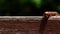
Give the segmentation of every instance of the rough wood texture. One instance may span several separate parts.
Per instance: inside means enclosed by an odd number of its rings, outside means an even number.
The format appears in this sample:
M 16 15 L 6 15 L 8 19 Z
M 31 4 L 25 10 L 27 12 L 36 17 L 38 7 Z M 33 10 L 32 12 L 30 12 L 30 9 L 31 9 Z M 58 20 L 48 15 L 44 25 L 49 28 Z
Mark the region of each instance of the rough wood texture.
M 47 21 L 44 21 L 42 20 L 43 17 L 42 16 L 2 16 L 0 17 L 0 34 L 40 34 L 41 31 L 43 32 L 41 34 L 60 34 L 60 16 L 53 16 L 48 19 Z M 43 24 L 41 25 L 41 24 Z M 43 29 L 41 30 L 41 29 Z M 45 24 L 44 24 L 45 23 Z M 42 30 L 43 30 L 43 31 Z

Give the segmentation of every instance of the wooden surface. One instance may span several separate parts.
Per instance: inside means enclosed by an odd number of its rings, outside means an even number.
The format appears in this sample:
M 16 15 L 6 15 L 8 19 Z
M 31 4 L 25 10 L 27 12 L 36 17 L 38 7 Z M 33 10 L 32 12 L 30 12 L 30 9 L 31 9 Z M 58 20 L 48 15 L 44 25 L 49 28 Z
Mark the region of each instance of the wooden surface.
M 40 33 L 43 34 L 60 34 L 60 16 L 53 16 L 48 19 L 49 20 L 45 20 L 44 21 L 43 16 L 0 16 L 0 34 L 40 34 Z M 41 33 L 41 32 L 42 32 L 43 33 Z

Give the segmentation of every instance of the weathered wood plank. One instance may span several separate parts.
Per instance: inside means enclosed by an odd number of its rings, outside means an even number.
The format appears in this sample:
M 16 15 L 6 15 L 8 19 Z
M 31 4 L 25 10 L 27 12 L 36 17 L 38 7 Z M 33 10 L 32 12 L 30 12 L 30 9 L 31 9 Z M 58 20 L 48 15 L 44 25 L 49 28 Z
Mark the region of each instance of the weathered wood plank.
M 42 32 L 42 34 L 60 34 L 60 16 L 54 16 L 50 17 L 47 21 L 43 19 L 43 16 L 0 16 L 0 34 L 40 34 L 41 31 L 38 30 L 43 29 L 44 29 Z M 43 22 L 43 20 L 44 20 L 44 21 Z M 42 25 L 41 26 L 41 24 L 42 24 Z M 43 24 L 44 24 L 44 25 L 43 26 Z

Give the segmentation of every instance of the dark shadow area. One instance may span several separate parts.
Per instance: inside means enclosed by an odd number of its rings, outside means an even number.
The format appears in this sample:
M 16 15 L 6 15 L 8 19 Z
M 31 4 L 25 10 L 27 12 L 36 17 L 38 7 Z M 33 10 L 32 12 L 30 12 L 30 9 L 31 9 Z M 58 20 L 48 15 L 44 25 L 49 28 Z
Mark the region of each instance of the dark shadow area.
M 60 8 L 60 4 L 59 0 L 40 0 L 42 1 L 38 0 L 32 0 L 34 1 L 30 0 L 0 0 L 0 16 L 42 16 L 45 11 L 56 11 L 60 13 L 60 9 L 58 8 Z M 39 2 L 38 3 L 38 1 L 39 1 Z M 41 3 L 40 4 L 40 2 L 41 2 Z
M 44 31 L 47 23 L 49 17 L 47 18 L 48 17 L 43 17 L 41 21 L 40 27 L 39 30 L 39 34 L 43 34 Z

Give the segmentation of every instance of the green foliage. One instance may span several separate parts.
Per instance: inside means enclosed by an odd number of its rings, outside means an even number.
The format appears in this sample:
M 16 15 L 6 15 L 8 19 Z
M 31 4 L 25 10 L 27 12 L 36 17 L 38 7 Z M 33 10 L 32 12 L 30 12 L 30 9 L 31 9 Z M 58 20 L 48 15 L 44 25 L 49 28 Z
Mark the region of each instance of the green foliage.
M 56 8 L 58 12 L 59 11 L 60 14 L 60 6 L 59 4 Z
M 19 0 L 20 5 L 21 4 L 24 4 L 28 2 L 28 0 Z
M 42 0 L 32 0 L 32 3 L 35 4 L 36 7 L 39 8 L 40 8 L 42 4 Z
M 29 3 L 37 8 L 41 8 L 42 6 L 47 6 L 47 4 L 53 8 L 54 8 L 59 11 L 60 14 L 60 3 L 58 2 L 58 0 L 55 1 L 55 0 L 0 0 L 0 14 L 2 14 L 1 12 L 4 10 L 8 11 L 8 9 L 11 9 L 12 8 L 12 9 L 17 7 L 17 8 L 22 8 L 23 10 L 20 14 L 27 12 L 26 13 L 30 13 L 31 9 L 30 7 L 28 7 L 29 9 L 25 9 L 24 11 L 23 6 L 25 6 L 25 4 L 27 4 Z M 16 3 L 18 1 L 18 4 Z M 18 5 L 20 5 L 18 6 Z M 25 7 L 26 8 L 26 7 Z M 1 10 L 2 9 L 2 10 Z
M 6 0 L 0 0 L 0 9 L 9 9 L 10 5 L 8 1 Z

